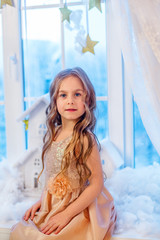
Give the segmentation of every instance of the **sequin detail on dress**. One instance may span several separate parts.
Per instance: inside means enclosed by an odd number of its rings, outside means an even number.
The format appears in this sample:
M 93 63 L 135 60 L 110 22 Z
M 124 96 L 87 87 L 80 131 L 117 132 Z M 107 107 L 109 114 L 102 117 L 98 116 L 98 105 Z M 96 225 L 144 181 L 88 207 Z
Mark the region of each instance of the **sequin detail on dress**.
M 69 143 L 71 139 L 71 136 L 70 136 L 65 139 L 58 142 L 52 142 L 50 149 L 47 152 L 45 158 L 46 177 L 46 181 L 51 177 L 55 177 L 61 170 L 61 163 L 64 153 L 65 148 L 66 148 Z

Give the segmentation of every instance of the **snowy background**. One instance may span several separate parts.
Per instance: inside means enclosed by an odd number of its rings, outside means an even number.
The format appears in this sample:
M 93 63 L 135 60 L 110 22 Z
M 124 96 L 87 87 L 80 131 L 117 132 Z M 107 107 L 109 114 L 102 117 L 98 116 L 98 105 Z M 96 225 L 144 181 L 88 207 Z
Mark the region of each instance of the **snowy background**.
M 160 203 L 159 199 L 160 193 L 160 166 L 157 162 L 152 166 L 148 166 L 141 168 L 137 169 L 125 168 L 114 172 L 112 178 L 107 180 L 105 184 L 108 189 L 114 197 L 116 207 L 118 215 L 117 225 L 116 229 L 115 234 L 138 236 L 143 237 L 147 237 L 153 239 L 160 239 Z M 19 176 L 17 171 L 10 167 L 10 166 L 5 159 L 4 161 L 0 162 L 0 193 L 0 225 L 8 224 L 8 225 L 19 220 L 23 215 L 26 209 L 32 205 L 37 199 L 26 199 L 21 191 L 21 179 Z

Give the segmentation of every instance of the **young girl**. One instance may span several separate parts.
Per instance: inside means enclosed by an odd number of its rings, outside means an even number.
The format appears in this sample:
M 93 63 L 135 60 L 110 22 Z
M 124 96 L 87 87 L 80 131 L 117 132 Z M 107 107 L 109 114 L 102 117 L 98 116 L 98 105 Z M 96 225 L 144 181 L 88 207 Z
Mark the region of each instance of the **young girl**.
M 40 200 L 34 204 L 31 208 L 27 210 L 23 218 L 11 231 L 10 240 L 90 240 L 109 240 L 113 232 L 115 226 L 116 216 L 112 197 L 103 184 L 103 175 L 100 157 L 96 139 L 93 131 L 95 124 L 95 119 L 94 112 L 96 105 L 95 93 L 92 85 L 87 75 L 82 69 L 77 67 L 72 69 L 63 70 L 56 76 L 50 88 L 50 103 L 47 109 L 47 131 L 44 140 L 44 144 L 42 154 L 43 170 L 45 167 L 45 173 L 46 177 L 45 186 Z

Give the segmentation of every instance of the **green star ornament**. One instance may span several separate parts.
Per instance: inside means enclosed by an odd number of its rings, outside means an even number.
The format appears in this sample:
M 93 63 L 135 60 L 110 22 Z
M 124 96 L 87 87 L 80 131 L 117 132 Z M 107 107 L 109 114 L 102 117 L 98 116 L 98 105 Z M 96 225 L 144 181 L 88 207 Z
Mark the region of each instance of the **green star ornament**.
M 0 7 L 1 9 L 4 5 L 8 4 L 6 5 L 14 6 L 13 1 L 11 0 L 1 0 L 1 4 Z
M 29 123 L 29 119 L 27 120 L 23 120 L 23 121 L 25 125 L 25 131 L 29 130 L 28 129 Z
M 102 12 L 101 5 L 101 0 L 89 0 L 89 10 L 95 7 L 101 12 Z
M 92 41 L 88 33 L 86 40 L 86 46 L 82 48 L 82 53 L 88 52 L 92 52 L 90 53 L 95 54 L 94 49 L 95 45 L 99 42 L 97 41 Z
M 62 17 L 62 21 L 63 21 L 67 20 L 70 24 L 70 15 L 72 11 L 70 10 L 65 6 L 63 7 L 65 8 L 59 8 L 60 12 L 61 10 Z

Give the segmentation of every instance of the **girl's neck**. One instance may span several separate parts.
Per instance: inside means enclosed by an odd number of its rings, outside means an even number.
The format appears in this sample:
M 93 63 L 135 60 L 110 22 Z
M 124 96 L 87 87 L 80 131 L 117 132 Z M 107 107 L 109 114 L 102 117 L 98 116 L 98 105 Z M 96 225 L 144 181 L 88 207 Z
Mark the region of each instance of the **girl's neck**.
M 67 138 L 68 137 L 72 135 L 74 126 L 76 124 L 62 124 L 59 128 L 56 135 L 55 140 L 57 142 Z
M 66 132 L 72 133 L 75 125 L 77 123 L 74 121 L 62 121 L 61 130 L 61 131 Z

